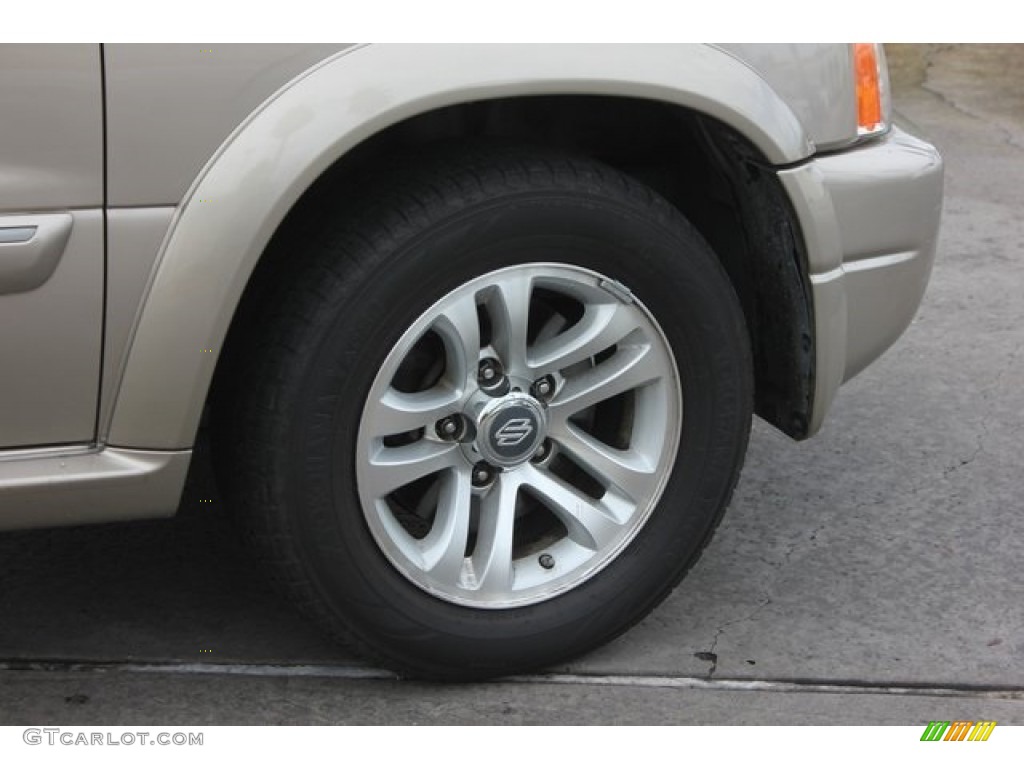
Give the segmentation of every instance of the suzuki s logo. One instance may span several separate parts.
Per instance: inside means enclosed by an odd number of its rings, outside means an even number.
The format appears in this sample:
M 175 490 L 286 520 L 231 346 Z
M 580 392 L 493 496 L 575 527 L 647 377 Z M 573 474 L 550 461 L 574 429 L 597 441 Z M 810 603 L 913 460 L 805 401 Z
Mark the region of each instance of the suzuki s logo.
M 494 433 L 495 442 L 498 447 L 514 447 L 519 445 L 533 433 L 534 427 L 531 419 L 527 418 L 511 418 L 503 426 Z

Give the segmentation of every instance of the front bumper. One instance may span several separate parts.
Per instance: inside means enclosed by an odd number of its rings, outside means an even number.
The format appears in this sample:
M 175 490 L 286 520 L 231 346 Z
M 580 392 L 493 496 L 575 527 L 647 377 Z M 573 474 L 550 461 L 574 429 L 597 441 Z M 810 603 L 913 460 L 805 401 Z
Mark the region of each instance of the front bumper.
M 881 139 L 843 153 L 821 156 L 797 168 L 780 171 L 779 176 L 792 201 L 802 228 L 807 251 L 815 319 L 815 396 L 810 432 L 818 430 L 839 386 L 881 355 L 908 327 L 922 299 L 934 260 L 941 212 L 943 177 L 942 159 L 934 147 L 896 128 Z

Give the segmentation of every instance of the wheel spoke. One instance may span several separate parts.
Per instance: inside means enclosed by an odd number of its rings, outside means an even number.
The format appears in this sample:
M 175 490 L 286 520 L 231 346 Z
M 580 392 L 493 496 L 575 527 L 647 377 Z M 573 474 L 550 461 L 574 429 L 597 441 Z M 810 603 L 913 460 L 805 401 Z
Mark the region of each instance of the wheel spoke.
M 469 294 L 443 307 L 433 326 L 444 342 L 447 356 L 446 377 L 460 391 L 470 379 L 475 378 L 477 364 L 480 354 L 479 319 L 475 295 Z
M 513 275 L 500 279 L 494 286 L 494 291 L 488 306 L 492 322 L 492 345 L 509 372 L 525 372 L 526 364 L 526 351 L 532 281 L 529 276 Z
M 422 440 L 408 445 L 397 447 L 380 446 L 367 462 L 364 480 L 367 486 L 364 490 L 374 498 L 381 498 L 398 489 L 419 479 L 456 465 L 461 455 L 457 444 Z
M 618 450 L 585 433 L 567 421 L 556 430 L 552 430 L 549 435 L 558 447 L 586 469 L 606 486 L 612 486 L 624 493 L 636 504 L 643 503 L 652 491 L 654 464 L 646 457 L 634 450 Z
M 447 474 L 442 486 L 432 528 L 421 544 L 424 567 L 434 578 L 446 584 L 453 585 L 458 583 L 464 564 L 470 517 L 471 483 L 469 468 L 461 468 Z
M 551 422 L 561 421 L 580 411 L 608 399 L 657 380 L 665 374 L 664 362 L 649 344 L 620 347 L 612 357 L 568 380 L 548 409 Z
M 595 502 L 561 479 L 541 468 L 528 464 L 520 468 L 522 484 L 530 488 L 546 501 L 550 509 L 566 527 L 570 539 L 585 548 L 597 551 L 613 540 L 622 527 L 619 521 L 599 507 Z
M 617 303 L 586 304 L 582 318 L 568 330 L 546 341 L 536 344 L 529 351 L 527 362 L 531 378 L 562 370 L 589 358 L 619 342 L 640 325 L 629 306 Z
M 437 420 L 452 414 L 458 408 L 460 396 L 458 391 L 440 387 L 436 387 L 424 392 L 404 393 L 390 387 L 375 405 L 367 409 L 366 425 L 372 433 L 372 437 L 382 437 L 412 432 L 420 428 L 431 429 Z
M 504 593 L 511 589 L 513 576 L 512 557 L 516 504 L 520 483 L 511 473 L 504 473 L 497 476 L 494 487 L 481 500 L 480 520 L 472 563 L 480 592 Z

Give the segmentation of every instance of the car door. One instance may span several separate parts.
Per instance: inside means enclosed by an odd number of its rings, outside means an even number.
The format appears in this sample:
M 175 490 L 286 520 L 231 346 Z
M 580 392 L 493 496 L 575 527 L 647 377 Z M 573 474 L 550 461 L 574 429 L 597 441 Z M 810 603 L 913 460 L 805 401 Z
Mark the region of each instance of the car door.
M 104 241 L 103 106 L 100 45 L 1 45 L 0 50 L 0 344 L 0 449 L 88 443 L 94 441 L 101 356 L 104 284 Z

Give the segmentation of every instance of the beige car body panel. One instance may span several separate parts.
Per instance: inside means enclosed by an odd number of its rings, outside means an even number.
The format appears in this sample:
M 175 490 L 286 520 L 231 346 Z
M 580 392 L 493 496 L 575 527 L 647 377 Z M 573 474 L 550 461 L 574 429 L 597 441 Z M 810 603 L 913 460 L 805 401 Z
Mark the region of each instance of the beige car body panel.
M 885 351 L 904 332 L 916 313 L 929 279 L 936 248 L 943 190 L 943 164 L 934 147 L 895 128 L 885 138 L 864 147 L 819 158 L 813 164 L 823 177 L 839 236 L 835 238 L 829 222 L 829 232 L 841 250 L 841 262 L 832 268 L 813 269 L 811 277 L 819 317 L 827 307 L 839 312 L 840 303 L 819 295 L 831 283 L 842 283 L 846 321 L 845 333 L 834 341 L 819 328 L 819 361 L 829 354 L 835 357 L 831 368 L 842 371 L 841 383 L 849 380 Z M 816 418 L 819 424 L 832 397 L 815 402 Z
M 264 44 L 260 45 L 110 44 L 103 47 L 106 81 L 108 156 L 108 204 L 111 208 L 174 205 L 181 200 L 202 168 L 233 130 L 281 86 L 347 45 Z
M 0 330 L 0 449 L 49 444 L 89 443 L 94 440 L 103 320 L 103 123 L 100 51 L 96 45 L 0 45 Z
M 0 447 L 92 442 L 95 431 L 103 320 L 103 215 L 101 210 L 86 210 L 63 214 L 71 220 L 70 235 L 43 284 L 28 290 L 0 294 L 0 359 L 3 365 L 0 404 Z M 40 216 L 0 216 L 0 228 L 11 222 L 39 222 Z M 0 244 L 0 259 L 11 260 L 6 251 L 20 245 Z
M 149 45 L 115 44 L 103 46 L 107 84 L 108 189 L 107 248 L 108 270 L 106 330 L 99 424 L 109 423 L 120 373 L 125 363 L 129 341 L 151 273 L 178 204 L 210 158 L 239 125 L 273 93 L 307 69 L 349 45 Z
M 107 216 L 107 257 L 108 271 L 106 326 L 99 423 L 107 423 L 114 403 L 115 388 L 126 358 L 131 331 L 140 311 L 140 303 L 160 249 L 176 210 L 172 205 L 163 207 L 111 208 Z
M 840 386 L 884 352 L 910 324 L 924 293 L 936 251 L 943 190 L 943 164 L 935 148 L 895 128 L 886 137 L 846 152 L 826 155 L 798 167 L 779 171 L 778 176 L 789 195 L 802 226 L 809 262 L 815 318 L 816 371 L 814 405 L 809 432 L 818 432 Z
M 15 212 L 99 208 L 103 206 L 103 110 L 100 51 L 97 45 L 49 45 L 8 44 L 0 46 L 0 206 L 0 212 Z
M 846 46 L 827 44 L 721 44 L 720 48 L 732 54 L 759 73 L 790 107 L 813 140 L 817 151 L 833 149 L 851 144 L 857 138 L 857 118 L 855 101 L 849 98 L 847 86 L 853 79 L 853 61 L 850 49 Z
M 482 99 L 543 94 L 621 95 L 682 105 L 722 121 L 746 137 L 778 171 L 801 225 L 815 304 L 816 355 L 815 398 L 811 432 L 817 430 L 840 383 L 900 333 L 908 310 L 886 311 L 867 294 L 900 269 L 906 291 L 923 287 L 933 253 L 942 163 L 923 149 L 918 158 L 918 187 L 895 178 L 878 193 L 878 210 L 902 210 L 902 196 L 923 190 L 929 199 L 917 206 L 931 235 L 922 243 L 896 226 L 882 242 L 869 245 L 865 233 L 843 224 L 871 186 L 856 178 L 857 165 L 814 155 L 817 141 L 838 147 L 854 140 L 847 113 L 821 116 L 822 100 L 781 96 L 787 87 L 785 53 L 737 46 L 493 46 L 210 47 L 198 46 L 107 46 L 109 184 L 106 339 L 98 429 L 89 446 L 0 453 L 0 528 L 174 514 L 217 357 L 234 311 L 254 267 L 281 220 L 310 184 L 339 157 L 386 127 L 435 108 Z M 842 48 L 832 49 L 830 66 L 800 86 L 849 91 L 849 63 Z M 872 174 L 887 162 L 888 139 L 860 158 Z M 848 339 L 863 330 L 875 334 L 859 347 Z
M 191 452 L 154 452 L 126 450 L 113 448 L 63 447 L 8 453 L 0 461 L 0 529 L 8 529 L 66 525 L 168 516 L 174 512 L 187 475 Z

